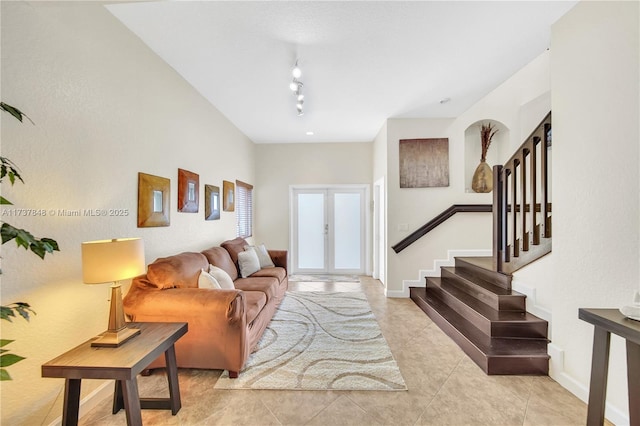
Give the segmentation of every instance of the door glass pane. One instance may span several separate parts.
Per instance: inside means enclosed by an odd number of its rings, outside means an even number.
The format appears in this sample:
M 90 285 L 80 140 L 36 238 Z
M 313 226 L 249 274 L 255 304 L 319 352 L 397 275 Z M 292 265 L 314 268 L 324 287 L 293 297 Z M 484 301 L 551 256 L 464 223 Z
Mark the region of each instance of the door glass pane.
M 308 193 L 306 194 L 298 194 L 298 267 L 301 269 L 324 269 L 325 247 L 325 241 L 324 194 L 318 194 Z
M 360 193 L 335 193 L 334 198 L 334 261 L 335 269 L 361 269 L 361 198 Z

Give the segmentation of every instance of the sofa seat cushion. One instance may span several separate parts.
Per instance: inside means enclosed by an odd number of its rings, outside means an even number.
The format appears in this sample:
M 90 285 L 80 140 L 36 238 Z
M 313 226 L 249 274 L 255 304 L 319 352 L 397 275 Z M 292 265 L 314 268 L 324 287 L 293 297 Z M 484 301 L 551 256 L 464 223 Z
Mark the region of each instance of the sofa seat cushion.
M 246 311 L 246 318 L 247 324 L 251 324 L 265 306 L 267 302 L 267 297 L 265 293 L 260 291 L 244 291 Z
M 208 270 L 209 263 L 206 257 L 202 253 L 186 252 L 179 254 L 163 258 L 159 258 L 148 266 L 147 277 L 150 284 L 160 289 L 175 288 L 198 288 L 198 279 L 202 269 Z
M 281 267 L 271 267 L 267 268 L 264 268 L 254 273 L 251 277 L 272 277 L 277 278 L 279 282 L 282 282 L 286 276 L 287 273 L 285 269 Z
M 240 278 L 234 281 L 235 288 L 246 292 L 253 291 L 264 292 L 268 301 L 277 296 L 278 292 L 279 282 L 277 278 L 271 277 L 258 277 L 252 276 L 248 278 Z

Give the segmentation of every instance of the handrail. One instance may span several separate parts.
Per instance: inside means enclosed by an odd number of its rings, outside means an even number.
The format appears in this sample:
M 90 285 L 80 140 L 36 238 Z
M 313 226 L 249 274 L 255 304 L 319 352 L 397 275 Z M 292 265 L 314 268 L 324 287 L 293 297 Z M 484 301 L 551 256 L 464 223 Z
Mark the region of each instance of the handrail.
M 492 204 L 454 204 L 432 219 L 392 247 L 397 254 L 445 221 L 458 212 L 492 212 Z

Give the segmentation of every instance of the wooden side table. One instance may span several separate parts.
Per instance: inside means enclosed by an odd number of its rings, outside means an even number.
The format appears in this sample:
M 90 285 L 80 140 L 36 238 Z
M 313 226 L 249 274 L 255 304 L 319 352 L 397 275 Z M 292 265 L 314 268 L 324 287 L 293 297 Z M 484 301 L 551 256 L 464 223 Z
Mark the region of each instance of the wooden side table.
M 578 318 L 595 325 L 588 409 L 587 425 L 602 425 L 604 421 L 610 342 L 611 332 L 626 339 L 627 370 L 630 426 L 640 426 L 640 322 L 628 319 L 616 309 L 590 309 L 580 308 Z
M 174 343 L 187 332 L 187 323 L 128 323 L 132 327 L 139 328 L 141 333 L 117 348 L 97 347 L 90 347 L 92 339 L 42 365 L 42 377 L 65 378 L 65 388 L 62 425 L 77 425 L 81 383 L 81 379 L 116 379 L 113 410 L 114 414 L 124 406 L 128 425 L 133 426 L 142 425 L 141 408 L 171 409 L 173 416 L 180 410 L 181 405 Z M 164 352 L 166 361 L 170 398 L 139 399 L 137 375 Z

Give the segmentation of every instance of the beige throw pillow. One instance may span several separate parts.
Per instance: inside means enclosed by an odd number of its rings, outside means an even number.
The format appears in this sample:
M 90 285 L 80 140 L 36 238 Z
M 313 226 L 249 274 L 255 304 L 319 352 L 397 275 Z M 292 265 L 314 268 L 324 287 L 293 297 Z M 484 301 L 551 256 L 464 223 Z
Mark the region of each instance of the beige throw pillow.
M 221 289 L 221 287 L 217 280 L 213 276 L 203 269 L 202 269 L 199 276 L 198 281 L 198 288 L 215 289 Z
M 260 268 L 273 267 L 275 266 L 264 244 L 256 246 L 245 246 L 245 251 L 251 250 L 255 251 L 258 257 L 260 265 Z
M 235 289 L 233 281 L 227 272 L 220 268 L 213 265 L 210 265 L 209 269 L 209 273 L 217 280 L 219 284 L 222 289 Z
M 240 273 L 242 278 L 246 278 L 256 272 L 260 270 L 260 262 L 258 257 L 256 251 L 251 249 L 243 252 L 238 253 L 238 262 Z

